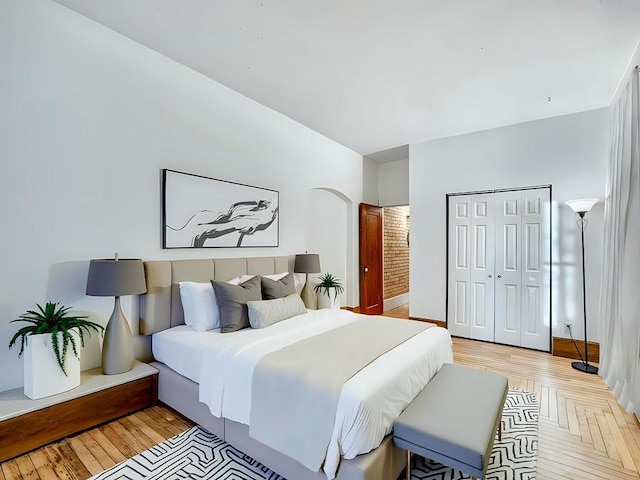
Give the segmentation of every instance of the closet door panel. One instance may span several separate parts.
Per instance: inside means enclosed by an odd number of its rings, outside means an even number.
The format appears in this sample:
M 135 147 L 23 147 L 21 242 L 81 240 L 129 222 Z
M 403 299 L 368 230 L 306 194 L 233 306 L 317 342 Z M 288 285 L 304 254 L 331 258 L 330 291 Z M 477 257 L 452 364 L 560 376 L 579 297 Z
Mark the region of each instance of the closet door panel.
M 549 281 L 550 275 L 550 247 L 549 242 L 550 234 L 547 230 L 549 223 L 550 189 L 527 190 L 522 192 L 522 202 L 523 210 L 522 221 L 523 243 L 522 304 L 522 322 L 521 343 L 524 347 L 548 351 L 550 350 L 550 324 L 548 296 L 544 293 L 550 289 Z
M 471 272 L 471 196 L 449 197 L 449 243 L 448 270 L 449 274 L 448 287 L 449 294 L 448 299 L 447 326 L 452 335 L 469 338 L 469 323 L 470 313 L 469 309 Z
M 495 225 L 494 214 L 495 206 L 492 193 L 491 194 L 474 195 L 471 199 L 472 214 L 471 223 L 472 236 L 471 241 L 471 265 L 470 278 L 471 284 L 470 309 L 470 325 L 469 338 L 490 341 L 494 341 L 494 276 L 495 254 Z
M 495 249 L 496 253 L 495 308 L 495 342 L 518 346 L 520 345 L 521 320 L 521 275 L 522 271 L 521 196 L 520 191 L 494 193 L 496 204 L 496 236 Z

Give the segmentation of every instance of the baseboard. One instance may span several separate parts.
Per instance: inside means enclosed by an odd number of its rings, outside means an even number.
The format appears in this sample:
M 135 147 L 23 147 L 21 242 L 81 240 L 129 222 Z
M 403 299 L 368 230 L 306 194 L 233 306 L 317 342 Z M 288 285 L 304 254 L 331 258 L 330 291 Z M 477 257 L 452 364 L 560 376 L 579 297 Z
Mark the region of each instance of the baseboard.
M 557 356 L 579 360 L 581 359 L 571 339 L 559 337 L 553 337 L 552 354 Z M 587 342 L 589 355 L 588 362 L 595 363 L 599 363 L 599 343 L 593 342 Z M 581 355 L 584 357 L 584 341 L 576 341 Z
M 391 310 L 398 307 L 409 303 L 409 292 L 402 294 L 383 300 L 383 310 L 386 311 Z
M 421 321 L 435 324 L 440 327 L 446 328 L 446 322 L 444 321 L 437 320 L 419 317 L 409 316 L 409 319 Z

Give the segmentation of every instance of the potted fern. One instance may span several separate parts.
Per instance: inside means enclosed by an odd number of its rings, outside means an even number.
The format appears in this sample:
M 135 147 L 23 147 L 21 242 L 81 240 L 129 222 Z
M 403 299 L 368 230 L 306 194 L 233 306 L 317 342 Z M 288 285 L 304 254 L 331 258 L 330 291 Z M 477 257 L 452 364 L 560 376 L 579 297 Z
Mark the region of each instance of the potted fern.
M 24 322 L 29 324 L 20 328 L 10 340 L 9 349 L 19 342 L 20 346 L 19 357 L 24 354 L 24 392 L 29 398 L 36 399 L 60 393 L 78 386 L 80 382 L 80 346 L 84 347 L 84 334 L 91 335 L 91 330 L 102 333 L 104 329 L 100 324 L 89 321 L 86 316 L 78 316 L 70 314 L 71 307 L 66 307 L 57 303 L 47 302 L 44 308 L 37 304 L 37 311 L 31 309 L 11 322 Z
M 344 288 L 340 280 L 330 273 L 326 273 L 318 277 L 319 282 L 313 287 L 318 297 L 318 309 L 329 308 L 340 309 L 340 304 L 339 295 L 344 292 Z

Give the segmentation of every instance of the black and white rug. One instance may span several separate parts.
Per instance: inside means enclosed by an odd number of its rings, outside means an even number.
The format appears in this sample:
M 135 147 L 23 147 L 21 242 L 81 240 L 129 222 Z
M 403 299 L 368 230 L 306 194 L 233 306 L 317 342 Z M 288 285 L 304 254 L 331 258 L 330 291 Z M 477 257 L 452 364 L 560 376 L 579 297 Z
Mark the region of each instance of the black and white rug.
M 182 479 L 233 480 L 284 480 L 282 477 L 200 427 L 196 426 L 141 453 L 91 478 L 90 480 L 113 480 L 118 479 L 139 480 L 144 479 L 165 480 Z M 538 408 L 534 394 L 510 389 L 503 410 L 503 430 L 502 441 L 494 443 L 491 460 L 486 479 L 501 480 L 535 479 L 537 447 L 537 428 Z M 456 470 L 416 457 L 412 469 L 412 479 L 423 480 L 454 480 L 471 478 Z M 405 479 L 403 473 L 399 480 Z

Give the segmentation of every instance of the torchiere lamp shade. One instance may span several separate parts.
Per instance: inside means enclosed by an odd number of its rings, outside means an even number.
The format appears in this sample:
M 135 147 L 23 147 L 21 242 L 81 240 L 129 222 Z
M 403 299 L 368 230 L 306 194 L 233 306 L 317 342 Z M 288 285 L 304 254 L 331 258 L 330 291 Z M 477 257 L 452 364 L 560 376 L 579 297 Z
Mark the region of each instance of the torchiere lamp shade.
M 115 296 L 114 309 L 104 333 L 102 353 L 102 369 L 104 374 L 108 375 L 124 373 L 132 369 L 134 364 L 134 353 L 132 336 L 129 324 L 122 310 L 120 302 L 120 296 L 141 294 L 146 292 L 146 284 L 142 259 L 125 259 L 119 260 L 117 254 L 115 259 L 90 260 L 86 294 L 93 296 Z
M 301 293 L 301 297 L 306 307 L 311 309 L 315 309 L 317 304 L 317 299 L 309 283 L 309 273 L 318 273 L 321 271 L 320 267 L 319 254 L 310 254 L 307 253 L 303 254 L 298 254 L 295 256 L 294 269 L 294 273 L 306 273 L 306 279 L 305 284 Z
M 564 202 L 576 213 L 585 213 L 589 211 L 599 200 L 598 198 L 586 198 L 582 199 L 571 200 Z

